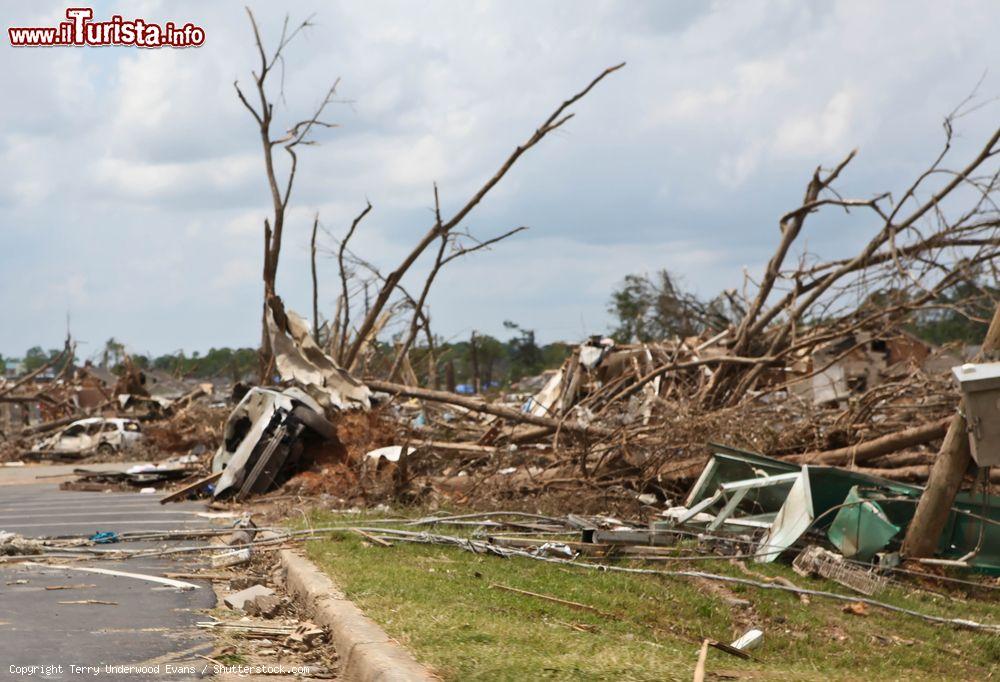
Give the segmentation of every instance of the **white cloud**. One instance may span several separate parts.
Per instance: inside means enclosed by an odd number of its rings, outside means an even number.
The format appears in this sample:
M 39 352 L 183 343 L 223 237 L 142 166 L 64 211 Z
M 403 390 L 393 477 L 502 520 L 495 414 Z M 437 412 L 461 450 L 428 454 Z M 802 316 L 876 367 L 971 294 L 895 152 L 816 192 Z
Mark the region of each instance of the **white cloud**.
M 562 100 L 611 63 L 629 62 L 575 107 L 576 118 L 528 153 L 468 220 L 478 235 L 528 223 L 533 230 L 451 269 L 433 298 L 435 325 L 442 334 L 497 325 L 507 316 L 538 327 L 541 338 L 573 336 L 604 323 L 609 289 L 628 272 L 670 267 L 707 295 L 741 282 L 740 263 L 765 263 L 775 241 L 775 218 L 796 202 L 813 167 L 834 163 L 856 145 L 862 150 L 843 180 L 862 195 L 898 188 L 936 152 L 940 120 L 1000 57 L 994 35 L 1000 7 L 985 0 L 961 3 L 843 0 L 822 4 L 759 0 L 735 3 L 653 2 L 532 3 L 525 0 L 468 3 L 379 0 L 370 3 L 298 1 L 255 5 L 266 41 L 274 41 L 286 10 L 295 20 L 316 13 L 315 26 L 290 47 L 284 71 L 284 98 L 274 89 L 277 132 L 310 111 L 329 83 L 341 76 L 340 102 L 327 113 L 341 127 L 317 133 L 319 145 L 302 149 L 278 285 L 292 307 L 309 307 L 308 233 L 315 210 L 331 233 L 339 236 L 369 198 L 374 205 L 353 246 L 381 267 L 392 267 L 431 222 L 432 183 L 438 182 L 446 212 L 455 210 Z M 261 225 L 270 203 L 255 124 L 234 96 L 233 79 L 248 87 L 256 59 L 242 2 L 147 1 L 98 5 L 97 13 L 191 21 L 206 26 L 207 45 L 193 50 L 17 49 L 0 43 L 0 87 L 8 96 L 0 112 L 0 303 L 5 311 L 0 352 L 15 353 L 37 343 L 58 344 L 67 308 L 82 338 L 116 336 L 151 351 L 257 342 Z M 66 5 L 25 0 L 2 5 L 0 19 L 6 26 L 58 20 Z M 996 106 L 961 121 L 960 155 L 995 125 Z M 809 235 L 813 245 L 850 251 L 853 232 Z M 328 257 L 321 262 L 326 302 L 331 305 L 336 274 Z M 1000 91 L 1000 81 L 990 74 L 981 90 L 986 99 Z
M 257 282 L 259 278 L 259 268 L 256 263 L 241 259 L 234 259 L 223 263 L 217 274 L 209 282 L 210 288 L 214 291 L 227 291 L 247 286 Z
M 753 173 L 757 171 L 762 157 L 765 151 L 765 144 L 759 140 L 754 140 L 739 152 L 735 154 L 726 154 L 720 159 L 717 171 L 717 177 L 725 186 L 733 188 L 737 187 L 744 183 Z
M 849 135 L 856 134 L 853 118 L 856 113 L 857 94 L 851 89 L 847 88 L 834 94 L 820 111 L 803 113 L 789 118 L 783 122 L 777 131 L 773 150 L 778 154 L 796 157 L 815 158 L 819 155 L 837 152 L 850 145 Z

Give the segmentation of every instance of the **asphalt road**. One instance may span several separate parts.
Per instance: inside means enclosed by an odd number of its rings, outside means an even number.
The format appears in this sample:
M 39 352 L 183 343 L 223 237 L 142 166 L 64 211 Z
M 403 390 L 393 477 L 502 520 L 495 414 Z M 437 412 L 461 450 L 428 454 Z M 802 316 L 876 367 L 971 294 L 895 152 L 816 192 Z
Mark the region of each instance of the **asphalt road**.
M 210 582 L 198 580 L 199 589 L 184 591 L 136 579 L 72 571 L 61 568 L 0 564 L 0 679 L 80 680 L 85 679 L 179 680 L 198 679 L 209 664 L 197 654 L 208 655 L 213 647 L 210 635 L 193 624 L 207 617 L 201 610 L 214 608 L 216 601 Z M 198 503 L 183 503 L 161 506 L 156 495 L 59 491 L 58 478 L 36 483 L 35 476 L 62 473 L 57 467 L 32 467 L 21 469 L 0 468 L 0 529 L 30 537 L 90 535 L 99 531 L 173 530 L 213 526 L 210 520 L 196 515 L 204 508 Z M 168 557 L 137 559 L 120 562 L 95 560 L 75 564 L 161 576 L 166 572 L 189 572 L 197 567 L 197 558 L 183 555 L 175 560 Z M 125 674 L 110 673 L 105 666 L 137 666 Z M 79 600 L 109 601 L 116 605 L 58 603 Z M 62 666 L 54 669 L 26 671 L 11 666 Z M 138 548 L 151 545 L 129 542 L 107 547 Z M 88 586 L 50 590 L 48 586 Z M 169 672 L 168 665 L 183 667 Z

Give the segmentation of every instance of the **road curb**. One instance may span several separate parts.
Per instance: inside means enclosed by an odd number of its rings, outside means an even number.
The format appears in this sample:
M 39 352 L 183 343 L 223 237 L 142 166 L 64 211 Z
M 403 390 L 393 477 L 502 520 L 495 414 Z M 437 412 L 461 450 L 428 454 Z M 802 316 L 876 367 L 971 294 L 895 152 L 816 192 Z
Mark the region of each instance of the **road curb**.
M 312 562 L 291 550 L 281 550 L 279 556 L 285 572 L 286 588 L 289 594 L 304 604 L 307 611 L 317 624 L 329 627 L 333 643 L 340 657 L 341 673 L 345 679 L 360 682 L 429 682 L 439 680 L 415 660 L 409 652 L 392 639 L 373 621 L 362 613 L 360 609 L 348 599 L 332 580 Z

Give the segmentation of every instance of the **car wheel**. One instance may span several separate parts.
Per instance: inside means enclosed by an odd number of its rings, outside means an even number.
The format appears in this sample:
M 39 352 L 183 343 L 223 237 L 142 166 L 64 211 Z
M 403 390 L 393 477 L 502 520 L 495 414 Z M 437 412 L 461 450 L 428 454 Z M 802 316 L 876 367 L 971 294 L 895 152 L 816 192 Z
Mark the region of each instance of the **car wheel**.
M 324 417 L 307 407 L 299 405 L 292 409 L 291 414 L 301 423 L 327 440 L 337 440 L 337 435 L 336 430 L 333 424 Z
M 105 442 L 100 444 L 97 448 L 97 453 L 104 456 L 109 456 L 115 454 L 115 448 L 109 443 Z

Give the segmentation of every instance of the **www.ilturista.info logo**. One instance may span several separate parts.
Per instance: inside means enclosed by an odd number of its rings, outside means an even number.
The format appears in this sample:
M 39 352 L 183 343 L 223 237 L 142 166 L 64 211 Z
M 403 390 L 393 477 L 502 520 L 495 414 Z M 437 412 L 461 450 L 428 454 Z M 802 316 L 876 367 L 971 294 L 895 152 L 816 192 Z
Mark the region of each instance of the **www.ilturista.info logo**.
M 15 47 L 64 46 L 133 46 L 150 48 L 171 47 L 199 47 L 205 42 L 205 30 L 189 22 L 181 26 L 171 22 L 160 24 L 137 18 L 128 20 L 119 15 L 113 15 L 109 21 L 94 22 L 92 8 L 68 8 L 65 13 L 68 20 L 55 27 L 9 27 L 8 32 L 11 45 Z

